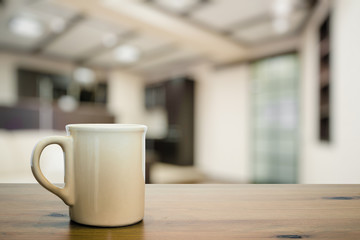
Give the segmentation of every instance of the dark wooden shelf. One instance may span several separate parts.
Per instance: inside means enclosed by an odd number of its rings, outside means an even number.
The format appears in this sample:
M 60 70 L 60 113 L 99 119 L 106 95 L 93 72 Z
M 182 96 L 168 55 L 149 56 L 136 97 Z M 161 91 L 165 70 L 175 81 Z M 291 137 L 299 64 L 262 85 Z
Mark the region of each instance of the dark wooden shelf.
M 330 114 L 329 109 L 329 105 L 324 105 L 320 107 L 320 113 L 321 119 L 324 119 L 329 118 L 329 112 Z
M 145 101 L 145 105 L 148 110 L 160 107 L 166 111 L 168 124 L 167 135 L 162 139 L 157 139 L 153 141 L 153 150 L 157 152 L 160 162 L 169 163 L 179 165 L 193 165 L 194 145 L 194 138 L 193 134 L 194 130 L 194 105 L 195 83 L 190 77 L 185 77 L 181 78 L 171 79 L 155 84 L 146 85 L 145 93 L 146 97 Z
M 319 127 L 319 138 L 321 141 L 325 141 L 329 142 L 331 137 L 331 103 L 331 75 L 330 60 L 331 54 L 330 41 L 331 43 L 330 34 L 330 17 L 328 16 L 320 27 L 319 32 L 320 37 L 319 42 L 319 67 L 320 65 L 319 74 L 319 111 L 318 115 Z
M 320 41 L 320 55 L 322 58 L 326 58 L 329 57 L 330 49 L 330 44 L 329 37 L 326 37 L 326 38 Z

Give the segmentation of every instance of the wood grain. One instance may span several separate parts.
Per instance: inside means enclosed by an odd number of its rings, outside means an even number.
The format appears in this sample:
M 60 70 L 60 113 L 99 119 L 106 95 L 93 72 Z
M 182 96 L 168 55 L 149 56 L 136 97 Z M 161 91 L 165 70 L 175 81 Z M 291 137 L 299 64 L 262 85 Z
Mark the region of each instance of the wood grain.
M 360 239 L 360 185 L 147 185 L 146 194 L 146 209 L 144 220 L 136 225 L 118 228 L 100 228 L 84 226 L 74 223 L 69 220 L 67 207 L 61 200 L 38 185 L 30 184 L 0 184 L 0 239 L 140 239 L 187 239 L 286 239 Z

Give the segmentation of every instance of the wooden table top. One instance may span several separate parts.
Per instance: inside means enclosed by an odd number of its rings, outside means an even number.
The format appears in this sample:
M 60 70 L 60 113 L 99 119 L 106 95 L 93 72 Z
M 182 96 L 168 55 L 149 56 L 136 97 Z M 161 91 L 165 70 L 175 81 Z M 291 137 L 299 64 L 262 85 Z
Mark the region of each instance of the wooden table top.
M 102 228 L 83 226 L 70 221 L 67 206 L 57 197 L 36 184 L 0 184 L 0 239 L 120 239 L 154 239 L 158 240 L 167 239 L 194 239 L 198 240 L 205 239 L 299 239 L 303 238 L 316 239 L 360 239 L 360 185 L 221 185 L 146 185 L 146 202 L 145 217 L 143 221 L 135 225 L 117 228 Z

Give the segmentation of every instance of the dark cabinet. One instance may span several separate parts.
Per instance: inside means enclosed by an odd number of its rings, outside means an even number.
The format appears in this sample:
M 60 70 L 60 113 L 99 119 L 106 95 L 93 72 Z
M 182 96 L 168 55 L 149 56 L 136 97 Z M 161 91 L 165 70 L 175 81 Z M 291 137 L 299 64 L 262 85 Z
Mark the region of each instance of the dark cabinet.
M 165 101 L 165 88 L 164 84 L 153 84 L 148 86 L 147 85 L 145 92 L 145 106 L 148 110 L 149 109 L 157 107 L 164 107 Z
M 319 129 L 319 140 L 329 142 L 331 139 L 331 91 L 330 68 L 330 60 L 331 56 L 330 41 L 330 17 L 328 16 L 320 27 L 320 34 L 319 53 L 320 59 L 319 63 L 320 67 L 319 74 L 319 113 L 318 117 Z
M 168 127 L 167 136 L 162 139 L 149 140 L 153 149 L 157 154 L 162 162 L 170 163 L 180 165 L 193 165 L 194 139 L 194 91 L 195 85 L 194 81 L 189 78 L 183 77 L 185 78 L 178 78 L 166 81 L 159 84 L 146 86 L 146 104 L 147 109 L 151 109 L 153 107 L 162 107 L 166 110 L 168 122 Z

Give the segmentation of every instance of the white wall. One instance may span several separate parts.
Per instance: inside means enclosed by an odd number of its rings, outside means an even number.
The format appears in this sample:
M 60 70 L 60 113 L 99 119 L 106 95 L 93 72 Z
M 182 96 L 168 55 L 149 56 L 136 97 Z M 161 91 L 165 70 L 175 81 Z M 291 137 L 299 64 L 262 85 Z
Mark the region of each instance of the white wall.
M 144 82 L 142 77 L 132 74 L 119 71 L 113 71 L 109 76 L 109 83 L 108 87 L 109 91 L 108 102 L 109 102 L 108 107 L 110 111 L 114 114 L 116 118 L 116 122 L 121 123 L 133 123 L 144 124 L 144 103 Z
M 15 77 L 15 73 L 13 69 L 13 64 L 12 60 L 8 59 L 7 56 L 2 54 L 1 56 L 0 54 L 0 105 L 10 106 L 16 103 L 17 99 L 17 87 Z
M 195 78 L 197 81 L 195 96 L 195 163 L 197 167 L 207 175 L 218 179 L 243 182 L 248 182 L 250 177 L 249 154 L 249 119 L 248 115 L 249 111 L 249 72 L 247 64 L 235 67 L 216 71 L 207 66 L 203 66 L 196 71 Z
M 327 1 L 322 1 L 323 5 L 319 8 L 304 32 L 301 48 L 302 66 L 302 92 L 301 96 L 302 106 L 302 154 L 300 160 L 300 183 L 360 183 L 360 146 L 360 109 L 357 105 L 360 101 L 360 72 L 358 56 L 360 52 L 360 30 L 359 26 L 360 18 L 360 0 L 338 0 L 333 2 L 331 25 L 331 34 L 332 40 L 331 45 L 332 55 L 331 70 L 332 92 L 332 143 L 321 143 L 318 139 L 318 114 L 318 78 L 319 74 L 318 51 L 318 31 L 319 25 L 327 13 Z

